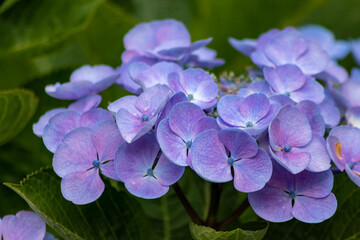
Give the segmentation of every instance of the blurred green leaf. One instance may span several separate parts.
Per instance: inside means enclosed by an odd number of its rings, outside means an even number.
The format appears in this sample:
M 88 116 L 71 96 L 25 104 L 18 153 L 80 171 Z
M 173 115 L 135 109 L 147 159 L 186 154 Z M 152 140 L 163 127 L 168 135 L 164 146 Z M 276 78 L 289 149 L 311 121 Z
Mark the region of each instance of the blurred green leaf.
M 38 101 L 36 97 L 33 92 L 27 90 L 21 89 L 14 90 L 0 91 L 0 145 L 1 145 L 7 142 L 17 135 L 26 125 L 33 115 L 37 107 Z
M 52 47 L 56 44 L 67 39 L 67 38 L 83 29 L 103 0 L 68 0 L 56 1 L 36 0 L 28 1 L 22 0 L 15 3 L 9 8 L 4 11 L 0 16 L 0 50 L 0 58 L 8 57 L 17 55 L 30 54 L 34 53 L 38 54 Z
M 337 198 L 338 204 L 336 213 L 330 219 L 318 224 L 308 224 L 295 220 L 286 223 L 270 224 L 269 232 L 265 239 L 292 240 L 299 240 L 306 239 L 310 240 L 325 239 L 329 240 L 348 239 L 360 239 L 360 220 L 359 216 L 360 212 L 359 204 L 360 200 L 360 188 L 355 185 L 348 177 L 345 173 L 335 175 L 333 192 Z
M 237 228 L 237 229 L 230 231 L 217 231 L 209 227 L 198 225 L 192 222 L 190 224 L 190 231 L 192 236 L 194 240 L 258 240 L 263 239 L 269 227 L 267 223 L 261 224 L 263 225 L 260 229 L 256 230 L 245 230 Z
M 64 199 L 61 193 L 60 186 L 60 179 L 54 172 L 52 168 L 43 169 L 31 174 L 18 184 L 5 183 L 9 187 L 21 196 L 35 212 L 39 214 L 44 221 L 65 239 L 74 239 L 78 240 L 83 239 L 89 240 L 96 239 L 132 239 L 136 240 L 145 239 L 152 239 L 152 229 L 149 228 L 149 223 L 140 205 L 127 194 L 123 192 L 117 192 L 108 184 L 102 196 L 96 202 L 82 206 L 74 204 Z
M 107 64 L 115 67 L 121 65 L 121 55 L 124 49 L 123 44 L 123 38 L 127 31 L 131 29 L 137 22 L 134 18 L 118 6 L 107 1 L 104 5 L 103 3 L 96 12 L 94 17 L 85 30 L 81 32 L 77 35 L 77 40 L 88 57 L 90 64 Z

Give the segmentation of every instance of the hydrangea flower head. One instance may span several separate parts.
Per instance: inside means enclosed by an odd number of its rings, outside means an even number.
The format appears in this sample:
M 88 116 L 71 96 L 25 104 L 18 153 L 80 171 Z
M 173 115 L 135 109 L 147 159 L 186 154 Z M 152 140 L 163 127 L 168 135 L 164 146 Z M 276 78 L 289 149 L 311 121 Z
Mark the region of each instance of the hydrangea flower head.
M 61 190 L 64 198 L 76 204 L 86 204 L 94 201 L 99 198 L 104 190 L 105 186 L 99 175 L 100 172 L 107 177 L 117 180 L 114 168 L 114 158 L 116 150 L 122 142 L 124 142 L 116 125 L 113 121 L 104 121 L 96 125 L 93 129 L 86 127 L 80 127 L 72 131 L 66 135 L 57 149 L 54 155 L 53 162 L 54 171 L 62 178 L 61 185 Z
M 4 239 L 5 240 L 43 240 L 45 236 L 46 232 L 46 225 L 44 222 L 36 213 L 28 211 L 21 211 L 14 215 L 8 215 L 3 218 L 0 222 L 0 239 L 1 237 L 1 232 Z
M 360 186 L 360 150 L 359 146 L 360 142 L 360 129 L 354 127 L 348 126 L 339 126 L 332 129 L 327 139 L 327 149 L 330 154 L 331 158 L 340 171 L 345 171 L 353 182 L 359 186 Z
M 78 69 L 73 72 L 70 77 L 70 82 L 62 84 L 58 83 L 54 85 L 50 85 L 46 86 L 45 90 L 47 94 L 55 98 L 67 100 L 75 100 L 87 95 L 91 94 L 95 94 L 100 92 L 104 90 L 113 84 L 116 80 L 118 76 L 114 69 L 108 66 L 104 65 L 96 65 L 92 67 L 88 65 L 85 65 Z
M 225 129 L 218 132 L 215 130 L 206 130 L 198 135 L 193 142 L 190 151 L 192 165 L 197 174 L 206 180 L 213 182 L 226 182 L 234 180 L 234 186 L 238 191 L 245 192 L 251 192 L 259 190 L 269 181 L 272 171 L 272 164 L 270 158 L 265 151 L 259 149 L 255 139 L 245 132 L 239 129 Z M 233 169 L 234 175 L 231 174 Z
M 123 138 L 129 143 L 133 142 L 139 138 L 144 135 L 152 129 L 156 123 L 159 115 L 163 109 L 165 105 L 171 96 L 172 92 L 170 88 L 165 85 L 157 85 L 148 89 L 138 96 L 126 96 L 110 104 L 108 108 L 112 113 L 116 114 L 116 122 Z
M 288 27 L 281 31 L 277 30 L 270 31 L 261 37 L 254 45 L 255 46 L 252 51 L 248 51 L 253 62 L 260 67 L 276 67 L 287 64 L 293 64 L 300 68 L 303 73 L 307 75 L 313 75 L 322 72 L 327 66 L 329 59 L 327 52 L 315 41 L 306 39 L 299 31 L 294 28 Z
M 137 56 L 143 56 L 161 61 L 162 60 L 179 62 L 186 65 L 189 60 L 189 65 L 202 67 L 207 66 L 218 66 L 223 64 L 223 61 L 215 59 L 216 55 L 213 51 L 209 52 L 209 50 L 202 50 L 205 46 L 211 42 L 212 38 L 191 43 L 190 35 L 185 26 L 181 22 L 171 19 L 154 21 L 147 23 L 142 23 L 137 25 L 126 34 L 124 38 L 124 44 L 126 51 L 123 53 L 122 58 L 123 62 L 125 63 Z
M 306 76 L 302 73 L 301 69 L 294 65 L 290 64 L 286 64 L 275 68 L 264 68 L 264 74 L 266 81 L 270 84 L 271 88 L 275 93 L 279 94 L 283 94 L 291 98 L 294 102 L 299 102 L 303 100 L 310 100 L 316 103 L 320 103 L 324 100 L 325 96 L 323 87 L 312 77 Z
M 168 192 L 170 186 L 180 179 L 184 171 L 184 167 L 177 166 L 168 160 L 163 154 L 159 155 L 160 148 L 153 134 L 150 133 L 143 136 L 136 141 L 130 144 L 125 142 L 117 149 L 115 159 L 115 168 L 118 178 L 125 183 L 125 186 L 129 192 L 138 197 L 149 199 L 160 197 Z
M 247 132 L 252 135 L 259 135 L 265 130 L 266 130 L 270 123 L 275 117 L 278 111 L 280 106 L 277 104 L 271 104 L 267 97 L 263 94 L 259 93 L 256 93 L 244 98 L 234 95 L 227 95 L 221 98 L 217 106 L 217 109 L 220 117 L 217 119 L 220 123 L 224 122 L 226 124 L 225 126 L 238 128 L 243 130 Z M 220 125 L 224 126 L 224 124 Z
M 311 126 L 307 117 L 298 107 L 286 106 L 281 109 L 276 117 L 272 122 L 269 127 L 270 152 L 275 160 L 292 173 L 295 174 L 300 172 L 307 168 L 312 171 L 317 172 L 324 171 L 330 168 L 330 159 L 326 150 L 324 140 L 319 136 L 313 133 Z
M 209 129 L 220 130 L 215 119 L 206 115 L 201 108 L 192 103 L 187 102 L 183 102 L 175 105 L 171 111 L 168 118 L 163 119 L 158 126 L 157 131 L 157 138 L 163 153 L 171 162 L 180 166 L 186 166 L 190 164 L 189 154 L 193 140 L 202 132 Z
M 267 221 L 276 222 L 284 222 L 294 218 L 307 223 L 319 223 L 329 218 L 335 213 L 337 206 L 337 202 L 335 197 L 331 190 L 333 186 L 333 176 L 331 170 L 315 173 L 307 171 L 306 170 L 298 174 L 294 175 L 274 162 L 273 169 L 273 174 L 270 180 L 263 189 L 256 192 L 249 193 L 248 197 L 249 202 L 256 214 Z

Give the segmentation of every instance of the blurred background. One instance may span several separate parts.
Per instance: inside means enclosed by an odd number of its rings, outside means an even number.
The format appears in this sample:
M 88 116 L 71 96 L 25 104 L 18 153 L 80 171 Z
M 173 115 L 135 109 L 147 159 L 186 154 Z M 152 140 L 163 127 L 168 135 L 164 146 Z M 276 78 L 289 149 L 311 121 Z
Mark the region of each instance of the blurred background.
M 343 40 L 360 37 L 360 0 L 303 0 L 299 1 L 279 0 L 275 1 L 265 0 L 61 0 L 52 1 L 46 0 L 0 0 L 0 178 L 0 182 L 18 182 L 28 174 L 42 167 L 51 165 L 52 157 L 39 138 L 32 133 L 32 124 L 37 121 L 42 114 L 53 108 L 68 105 L 68 102 L 53 99 L 44 93 L 45 85 L 57 82 L 67 82 L 73 70 L 84 64 L 106 64 L 116 67 L 122 64 L 120 58 L 123 48 L 123 37 L 126 32 L 139 22 L 168 18 L 174 18 L 183 22 L 191 33 L 192 41 L 213 37 L 213 42 L 208 46 L 217 51 L 219 57 L 226 60 L 226 64 L 212 71 L 217 74 L 226 71 L 233 71 L 237 74 L 243 73 L 250 60 L 233 49 L 228 42 L 228 37 L 243 38 L 257 38 L 261 33 L 273 28 L 282 28 L 286 26 L 298 26 L 311 23 L 320 24 L 333 31 L 336 37 Z M 27 205 L 20 197 L 4 186 L 0 184 L 0 216 L 26 209 Z M 113 101 L 128 93 L 114 86 L 104 92 L 102 105 L 106 107 L 109 101 Z M 10 99 L 1 96 L 9 90 L 18 88 L 30 90 L 27 97 Z M 4 111 L 11 111 L 18 123 L 4 125 Z M 340 62 L 349 70 L 355 64 L 350 56 Z

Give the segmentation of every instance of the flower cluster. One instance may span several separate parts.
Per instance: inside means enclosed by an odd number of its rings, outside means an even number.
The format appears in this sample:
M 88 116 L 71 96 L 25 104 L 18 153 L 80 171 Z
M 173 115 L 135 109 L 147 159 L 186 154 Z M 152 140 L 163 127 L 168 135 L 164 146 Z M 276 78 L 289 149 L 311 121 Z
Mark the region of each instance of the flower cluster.
M 9 240 L 57 240 L 54 236 L 46 231 L 46 224 L 36 213 L 28 211 L 21 211 L 14 215 L 5 215 L 2 220 L 0 217 L 0 239 Z
M 230 37 L 230 45 L 250 58 L 259 69 L 249 71 L 250 81 L 234 81 L 234 76 L 223 75 L 218 83 L 204 68 L 212 68 L 223 64 L 222 59 L 216 59 L 216 52 L 205 47 L 212 39 L 202 40 L 192 43 L 188 32 L 183 24 L 173 19 L 139 24 L 127 33 L 124 38 L 125 51 L 122 55 L 123 64 L 117 69 L 105 66 L 84 66 L 72 73 L 69 83 L 46 86 L 46 93 L 58 99 L 77 100 L 67 108 L 54 109 L 46 113 L 33 127 L 35 134 L 42 138 L 46 147 L 54 153 L 53 166 L 56 173 L 62 178 L 61 190 L 64 197 L 76 204 L 86 204 L 94 201 L 100 197 L 105 187 L 101 175 L 124 183 L 127 190 L 134 195 L 143 198 L 156 198 L 166 194 L 170 186 L 180 180 L 187 166 L 207 181 L 218 183 L 233 181 L 234 188 L 238 191 L 247 193 L 251 206 L 260 217 L 273 222 L 283 222 L 293 218 L 310 223 L 320 222 L 332 216 L 337 208 L 337 202 L 332 190 L 333 174 L 330 169 L 332 160 L 340 171 L 346 171 L 352 181 L 360 187 L 360 128 L 360 101 L 358 93 L 360 89 L 360 70 L 354 69 L 350 79 L 345 69 L 338 64 L 337 60 L 345 57 L 352 48 L 355 55 L 360 60 L 360 44 L 336 40 L 331 32 L 320 26 L 311 25 L 298 28 L 273 29 L 256 39 L 237 40 Z M 135 94 L 123 97 L 111 103 L 106 110 L 98 107 L 102 98 L 97 94 L 114 83 Z M 343 111 L 349 126 L 338 126 Z M 326 129 L 332 129 L 325 140 Z

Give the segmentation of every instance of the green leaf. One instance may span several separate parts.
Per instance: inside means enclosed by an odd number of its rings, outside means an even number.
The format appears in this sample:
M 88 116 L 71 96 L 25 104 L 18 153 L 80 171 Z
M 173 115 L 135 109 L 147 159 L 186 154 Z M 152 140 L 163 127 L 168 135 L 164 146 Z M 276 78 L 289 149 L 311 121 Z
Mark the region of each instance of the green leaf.
M 266 237 L 266 239 L 276 239 L 280 240 L 282 239 L 286 240 L 291 239 L 297 240 L 308 239 L 315 239 L 313 240 L 322 239 L 332 240 L 345 239 L 360 239 L 360 220 L 359 216 L 360 212 L 359 204 L 360 200 L 360 188 L 355 185 L 348 177 L 346 173 L 345 173 L 335 175 L 333 192 L 337 198 L 338 204 L 336 213 L 329 219 L 319 224 L 308 224 L 295 220 L 289 222 L 278 224 L 270 224 L 269 233 Z
M 230 231 L 217 231 L 209 227 L 198 225 L 192 222 L 190 224 L 190 231 L 192 236 L 194 240 L 258 240 L 263 239 L 267 231 L 268 227 L 268 223 L 264 223 L 260 230 L 245 230 L 238 228 L 234 230 Z
M 0 91 L 0 145 L 1 145 L 7 142 L 17 135 L 26 125 L 29 121 L 33 115 L 36 109 L 38 104 L 38 100 L 34 94 L 34 93 L 28 90 L 19 89 L 12 90 Z
M 4 10 L 0 16 L 0 50 L 0 58 L 8 57 L 10 56 L 36 53 L 37 54 L 52 47 L 56 44 L 65 40 L 74 34 L 82 30 L 87 24 L 100 4 L 104 0 L 66 0 L 58 1 L 36 0 L 28 1 L 22 0 L 20 1 L 11 1 L 11 4 Z
M 108 184 L 102 196 L 95 202 L 85 205 L 76 205 L 64 199 L 61 193 L 60 184 L 60 178 L 56 176 L 52 168 L 47 168 L 34 173 L 29 176 L 18 184 L 4 183 L 21 196 L 35 212 L 39 214 L 44 221 L 65 239 L 78 240 L 82 239 L 86 240 L 99 239 L 129 239 L 131 240 L 152 239 L 152 230 L 146 217 L 140 205 L 135 201 L 126 193 L 122 192 L 118 192 Z

